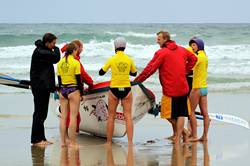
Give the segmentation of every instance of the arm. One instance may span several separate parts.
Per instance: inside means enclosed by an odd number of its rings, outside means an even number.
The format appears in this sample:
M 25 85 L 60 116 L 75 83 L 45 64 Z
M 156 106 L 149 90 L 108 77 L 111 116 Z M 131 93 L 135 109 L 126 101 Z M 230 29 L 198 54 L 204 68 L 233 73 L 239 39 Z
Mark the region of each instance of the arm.
M 110 68 L 111 64 L 111 57 L 100 70 L 99 73 L 100 76 L 104 75 L 108 70 Z
M 83 85 L 81 79 L 81 65 L 79 61 L 76 61 L 75 66 L 75 75 L 77 83 L 77 86 L 80 91 L 80 95 L 83 96 Z
M 74 75 L 76 76 L 77 84 L 78 88 L 80 92 L 80 95 L 83 96 L 83 86 L 81 82 L 81 75 L 80 74 L 76 74 L 78 75 Z
M 133 60 L 131 58 L 132 64 L 131 62 L 130 74 L 129 72 L 130 75 L 135 77 L 137 75 L 137 71 Z
M 162 61 L 160 57 L 156 52 L 153 58 L 147 65 L 141 73 L 136 77 L 134 81 L 138 82 L 142 82 L 144 81 L 156 71 L 160 65 L 161 65 Z
M 93 80 L 85 70 L 82 64 L 80 64 L 81 68 L 81 78 L 83 82 L 90 86 L 94 85 L 93 84 Z
M 38 53 L 39 54 L 35 54 L 38 56 L 38 60 L 42 62 L 53 63 L 53 64 L 57 63 L 60 59 L 60 51 L 58 47 L 55 47 L 54 50 L 50 50 L 39 48 L 37 49 Z
M 187 52 L 187 59 L 186 68 L 187 74 L 191 72 L 196 63 L 198 59 L 194 54 L 188 51 Z
M 61 78 L 62 77 L 58 75 L 58 81 L 59 89 L 61 89 L 62 83 Z

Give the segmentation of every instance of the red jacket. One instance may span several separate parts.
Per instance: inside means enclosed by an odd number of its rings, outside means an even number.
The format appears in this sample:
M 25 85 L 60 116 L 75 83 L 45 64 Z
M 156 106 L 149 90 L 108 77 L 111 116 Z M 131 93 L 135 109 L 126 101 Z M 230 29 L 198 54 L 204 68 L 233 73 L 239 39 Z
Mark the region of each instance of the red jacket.
M 184 48 L 180 46 L 176 45 L 177 44 L 173 41 L 168 41 L 163 48 L 159 49 L 155 54 L 153 58 L 147 65 L 142 72 L 138 77 L 136 77 L 135 81 L 139 82 L 143 82 L 144 81 L 150 76 L 158 69 L 159 69 L 159 76 L 160 82 L 162 86 L 163 94 L 167 96 L 175 97 L 182 96 L 187 94 L 189 90 L 188 84 L 186 78 L 186 74 L 190 72 L 195 64 L 197 60 L 197 57 L 193 54 Z
M 93 81 L 92 79 L 85 70 L 81 62 L 80 61 L 80 55 L 78 55 L 76 56 L 78 57 L 74 58 L 80 62 L 81 70 L 81 81 L 85 83 L 90 86 L 93 86 Z M 68 44 L 65 44 L 61 49 L 61 51 L 62 53 L 66 51 Z

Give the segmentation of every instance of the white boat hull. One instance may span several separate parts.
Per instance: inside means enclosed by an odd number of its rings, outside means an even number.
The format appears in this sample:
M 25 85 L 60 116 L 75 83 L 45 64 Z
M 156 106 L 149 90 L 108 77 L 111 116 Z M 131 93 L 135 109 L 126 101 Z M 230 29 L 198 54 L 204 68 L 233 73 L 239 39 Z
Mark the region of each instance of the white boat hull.
M 102 86 L 88 92 L 84 97 L 84 101 L 81 101 L 79 113 L 80 111 L 81 120 L 80 124 L 79 129 L 84 132 L 99 136 L 106 137 L 106 130 L 108 115 L 108 94 L 109 86 Z M 132 86 L 132 93 L 133 97 L 132 112 L 133 124 L 137 123 L 144 115 L 148 113 L 148 111 L 152 109 L 155 103 L 155 99 L 152 93 L 148 90 L 141 84 L 133 83 Z M 116 116 L 115 122 L 115 126 L 113 136 L 116 137 L 123 137 L 126 133 L 125 120 L 121 103 L 119 103 Z M 60 116 L 59 106 L 56 111 L 56 114 Z M 107 82 L 101 84 L 107 84 Z

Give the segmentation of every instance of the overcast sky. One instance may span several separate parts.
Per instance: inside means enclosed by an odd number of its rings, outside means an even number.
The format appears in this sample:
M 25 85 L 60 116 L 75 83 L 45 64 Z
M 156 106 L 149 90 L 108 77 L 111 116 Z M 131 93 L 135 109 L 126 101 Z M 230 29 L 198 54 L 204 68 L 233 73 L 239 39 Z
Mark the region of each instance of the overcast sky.
M 1 0 L 0 19 L 0 23 L 250 23 L 250 0 L 170 0 L 124 0 L 122 1 L 116 0 L 40 0 Z

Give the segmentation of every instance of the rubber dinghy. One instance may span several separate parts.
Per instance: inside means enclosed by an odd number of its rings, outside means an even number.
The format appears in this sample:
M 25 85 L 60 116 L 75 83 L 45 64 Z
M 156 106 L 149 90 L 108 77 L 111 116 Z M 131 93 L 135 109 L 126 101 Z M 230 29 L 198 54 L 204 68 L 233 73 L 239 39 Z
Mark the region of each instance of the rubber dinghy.
M 80 106 L 80 110 L 79 110 L 81 118 L 81 122 L 79 127 L 81 131 L 86 132 L 98 136 L 106 137 L 106 128 L 108 116 L 108 101 L 109 81 L 105 82 L 99 83 L 93 86 L 93 88 L 89 91 L 85 91 L 84 97 L 84 101 L 81 102 Z M 131 82 L 132 88 L 133 100 L 132 109 L 132 113 L 133 123 L 135 124 L 142 119 L 144 115 L 148 113 L 155 105 L 155 97 L 153 93 L 148 89 L 144 87 L 141 83 Z M 113 136 L 116 137 L 123 137 L 126 133 L 125 120 L 121 103 L 119 103 L 117 110 L 115 122 L 115 126 Z M 60 117 L 60 106 L 58 106 L 56 110 L 56 114 Z M 58 97 L 56 100 L 58 101 Z

